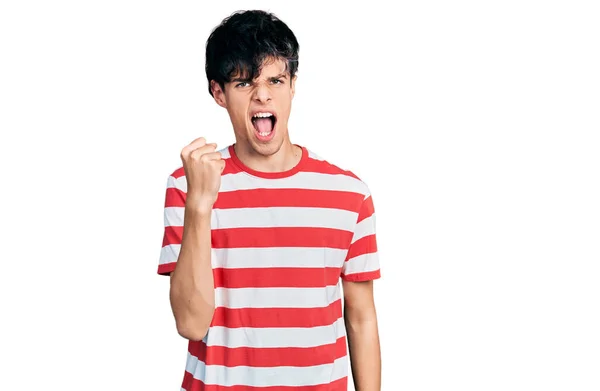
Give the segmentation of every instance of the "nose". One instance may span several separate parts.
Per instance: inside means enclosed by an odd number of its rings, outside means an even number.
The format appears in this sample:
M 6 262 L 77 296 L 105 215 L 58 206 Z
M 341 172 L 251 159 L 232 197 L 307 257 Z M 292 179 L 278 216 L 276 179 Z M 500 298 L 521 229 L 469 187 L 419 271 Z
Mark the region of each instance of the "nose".
M 254 99 L 262 103 L 265 103 L 271 100 L 271 92 L 269 88 L 263 84 L 258 84 L 255 89 L 254 94 Z

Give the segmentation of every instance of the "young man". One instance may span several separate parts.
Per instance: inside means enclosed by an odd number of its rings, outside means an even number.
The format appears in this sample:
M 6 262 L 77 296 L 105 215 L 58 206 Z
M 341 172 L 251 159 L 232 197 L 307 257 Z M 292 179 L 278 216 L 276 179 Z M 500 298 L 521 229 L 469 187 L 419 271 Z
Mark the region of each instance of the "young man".
M 182 166 L 169 175 L 166 194 L 164 238 L 158 269 L 160 275 L 170 275 L 170 301 L 179 334 L 190 341 L 182 389 L 189 391 L 268 391 L 347 391 L 349 358 L 356 389 L 362 391 L 380 391 L 380 349 L 372 281 L 380 277 L 373 202 L 367 185 L 351 172 L 343 170 L 321 158 L 305 147 L 291 143 L 287 126 L 295 87 L 299 45 L 291 29 L 272 14 L 261 11 L 233 13 L 212 32 L 206 45 L 206 71 L 211 97 L 230 114 L 236 143 L 220 149 L 203 138 L 196 139 L 181 151 Z

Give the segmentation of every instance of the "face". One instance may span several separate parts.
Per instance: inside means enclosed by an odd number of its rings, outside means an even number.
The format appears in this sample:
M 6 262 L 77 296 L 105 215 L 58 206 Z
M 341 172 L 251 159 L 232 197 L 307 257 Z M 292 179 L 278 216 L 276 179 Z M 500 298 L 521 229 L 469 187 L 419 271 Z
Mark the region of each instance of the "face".
M 231 81 L 225 84 L 224 92 L 216 82 L 211 81 L 215 101 L 221 106 L 227 109 L 233 126 L 237 143 L 247 150 L 263 156 L 269 156 L 278 152 L 284 143 L 289 143 L 288 123 L 294 91 L 294 87 L 296 76 L 292 79 L 285 69 L 285 61 L 277 59 L 265 62 L 257 79 L 253 80 L 244 80 L 238 75 L 233 77 Z

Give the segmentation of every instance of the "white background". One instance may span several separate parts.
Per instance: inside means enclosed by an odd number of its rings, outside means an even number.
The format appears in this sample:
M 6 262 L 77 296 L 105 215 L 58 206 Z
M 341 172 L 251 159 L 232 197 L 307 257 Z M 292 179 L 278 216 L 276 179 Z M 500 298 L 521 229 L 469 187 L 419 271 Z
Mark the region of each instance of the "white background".
M 382 345 L 384 391 L 466 390 L 600 390 L 600 142 L 600 14 L 591 1 L 508 1 L 330 2 L 232 1 L 220 6 L 198 1 L 120 1 L 5 1 L 0 7 L 0 38 L 1 280 L 0 389 L 115 390 L 179 390 L 185 365 L 186 341 L 177 335 L 168 300 L 168 279 L 156 274 L 163 232 L 163 204 L 167 176 L 180 165 L 179 151 L 201 134 L 222 147 L 234 141 L 228 115 L 209 97 L 204 70 L 204 46 L 211 29 L 237 9 L 259 8 L 273 11 L 291 27 L 301 43 L 298 82 L 290 123 L 291 138 L 338 165 L 353 171 L 371 187 L 375 202 L 383 278 L 375 284 Z

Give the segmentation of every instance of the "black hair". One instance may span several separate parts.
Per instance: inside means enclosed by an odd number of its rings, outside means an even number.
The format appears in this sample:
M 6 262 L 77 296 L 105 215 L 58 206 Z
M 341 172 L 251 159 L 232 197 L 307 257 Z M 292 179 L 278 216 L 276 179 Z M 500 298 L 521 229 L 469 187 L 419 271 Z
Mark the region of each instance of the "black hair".
M 209 94 L 213 96 L 210 83 L 214 79 L 224 91 L 224 84 L 230 81 L 232 77 L 236 75 L 245 80 L 253 80 L 259 75 L 265 60 L 270 59 L 283 59 L 286 63 L 286 70 L 290 73 L 290 81 L 296 73 L 298 68 L 299 44 L 294 34 L 287 25 L 272 13 L 260 10 L 249 10 L 245 11 L 237 11 L 224 19 L 211 33 L 206 43 L 206 63 L 205 67 L 208 84 Z

